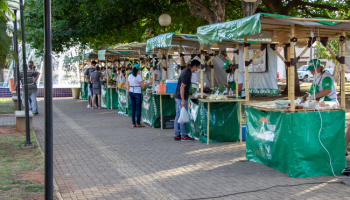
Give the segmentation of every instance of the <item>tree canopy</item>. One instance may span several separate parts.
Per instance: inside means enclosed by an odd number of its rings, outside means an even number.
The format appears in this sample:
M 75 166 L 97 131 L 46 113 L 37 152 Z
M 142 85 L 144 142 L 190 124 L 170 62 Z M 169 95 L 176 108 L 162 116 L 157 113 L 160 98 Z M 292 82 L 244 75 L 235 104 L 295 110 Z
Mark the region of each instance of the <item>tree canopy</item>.
M 144 42 L 151 37 L 162 33 L 163 29 L 158 22 L 158 18 L 161 14 L 166 13 L 172 17 L 172 24 L 167 28 L 167 32 L 175 32 L 195 34 L 198 27 L 206 24 L 234 20 L 247 15 L 248 10 L 247 7 L 249 5 L 242 0 L 117 0 L 52 0 L 52 43 L 53 51 L 57 52 L 61 52 L 68 48 L 79 44 L 83 46 L 88 44 L 91 48 L 95 49 L 105 48 L 111 45 L 133 42 L 135 41 Z M 349 0 L 330 0 L 326 1 L 318 0 L 258 0 L 253 6 L 253 13 L 258 12 L 263 12 L 287 15 L 301 17 L 315 17 L 336 18 L 343 19 L 348 17 L 349 13 L 347 4 Z M 35 49 L 42 50 L 44 45 L 43 36 L 43 0 L 26 1 L 25 10 L 26 33 L 27 41 L 31 43 Z

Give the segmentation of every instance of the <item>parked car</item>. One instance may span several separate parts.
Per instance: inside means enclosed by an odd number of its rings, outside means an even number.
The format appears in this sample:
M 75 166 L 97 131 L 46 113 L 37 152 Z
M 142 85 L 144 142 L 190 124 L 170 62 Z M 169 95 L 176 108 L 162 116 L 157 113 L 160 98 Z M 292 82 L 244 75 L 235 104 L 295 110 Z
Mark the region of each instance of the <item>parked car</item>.
M 310 80 L 311 72 L 307 70 L 308 66 L 309 65 L 304 65 L 297 69 L 299 80 L 300 80 L 304 82 L 309 82 Z
M 349 82 L 350 80 L 350 71 L 345 71 L 345 82 Z M 333 75 L 334 69 L 330 69 L 328 68 L 323 71 L 325 71 Z M 314 80 L 314 76 L 311 74 L 309 77 L 309 81 L 313 81 Z

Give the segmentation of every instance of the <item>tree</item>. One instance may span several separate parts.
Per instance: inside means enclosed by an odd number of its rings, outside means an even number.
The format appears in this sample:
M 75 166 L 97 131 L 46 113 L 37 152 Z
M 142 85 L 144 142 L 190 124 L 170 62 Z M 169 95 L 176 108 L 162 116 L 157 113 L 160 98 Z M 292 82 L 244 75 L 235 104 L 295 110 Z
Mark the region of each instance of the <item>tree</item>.
M 8 20 L 8 16 L 13 16 L 5 0 L 0 0 L 0 82 L 4 82 L 4 69 L 6 66 L 6 61 L 7 57 L 13 55 L 13 51 L 12 51 L 11 47 L 12 41 L 11 43 L 11 38 L 8 34 L 9 30 L 10 32 L 11 30 L 7 25 Z
M 149 35 L 157 35 L 162 33 L 163 29 L 158 22 L 158 18 L 161 14 L 165 13 L 169 14 L 172 18 L 173 23 L 167 28 L 167 32 L 171 32 L 196 33 L 196 28 L 206 24 L 203 20 L 191 16 L 186 2 L 179 0 L 162 0 L 158 1 L 142 0 L 121 0 L 117 1 L 109 0 L 52 0 L 52 43 L 53 51 L 58 52 L 62 52 L 66 48 L 80 44 L 83 46 L 89 44 L 91 48 L 98 50 L 101 47 L 123 43 L 134 42 L 134 41 L 143 42 L 147 40 Z M 43 13 L 41 0 L 27 1 L 25 14 L 26 20 L 26 39 L 31 42 L 33 47 L 39 50 L 43 50 Z

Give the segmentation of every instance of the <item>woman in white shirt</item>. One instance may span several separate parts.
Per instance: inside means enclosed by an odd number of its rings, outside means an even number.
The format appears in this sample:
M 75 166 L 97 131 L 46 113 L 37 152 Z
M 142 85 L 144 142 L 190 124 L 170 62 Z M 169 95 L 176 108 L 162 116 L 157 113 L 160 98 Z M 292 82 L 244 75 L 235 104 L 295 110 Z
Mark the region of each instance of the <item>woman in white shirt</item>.
M 139 64 L 135 64 L 133 67 L 132 73 L 128 77 L 128 88 L 131 105 L 132 110 L 131 114 L 132 122 L 132 127 L 143 127 L 145 126 L 140 123 L 141 117 L 141 109 L 142 99 L 141 97 L 142 87 L 147 87 L 152 84 L 152 79 L 149 83 L 145 84 L 141 76 L 138 72 L 139 72 L 140 68 Z M 135 114 L 137 110 L 137 123 L 135 123 Z

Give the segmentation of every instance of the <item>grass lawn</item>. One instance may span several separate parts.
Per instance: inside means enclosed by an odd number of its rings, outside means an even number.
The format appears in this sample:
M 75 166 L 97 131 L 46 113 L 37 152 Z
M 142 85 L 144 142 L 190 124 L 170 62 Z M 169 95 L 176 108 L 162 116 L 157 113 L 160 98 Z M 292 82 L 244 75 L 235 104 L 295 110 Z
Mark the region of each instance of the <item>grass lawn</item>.
M 44 191 L 44 165 L 42 156 L 40 151 L 37 147 L 36 141 L 33 132 L 31 134 L 31 141 L 35 144 L 36 148 L 24 149 L 20 148 L 25 142 L 25 133 L 16 132 L 16 129 L 10 126 L 0 126 L 0 195 L 0 199 L 43 199 Z
M 12 98 L 0 98 L 0 114 L 14 114 L 13 105 L 13 103 Z

